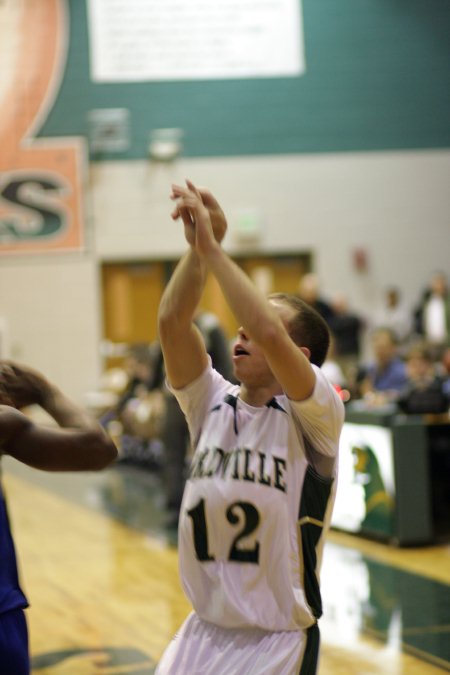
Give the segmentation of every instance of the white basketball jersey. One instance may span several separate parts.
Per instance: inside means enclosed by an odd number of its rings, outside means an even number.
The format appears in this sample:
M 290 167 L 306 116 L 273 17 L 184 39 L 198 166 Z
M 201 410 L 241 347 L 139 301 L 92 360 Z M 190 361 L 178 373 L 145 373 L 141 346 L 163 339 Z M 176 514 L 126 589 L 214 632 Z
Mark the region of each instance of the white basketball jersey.
M 293 402 L 281 394 L 262 407 L 251 407 L 238 398 L 239 388 L 223 379 L 221 375 L 209 367 L 200 378 L 181 391 L 174 391 L 186 416 L 195 450 L 184 494 L 179 523 L 179 552 L 181 580 L 187 596 L 201 619 L 226 628 L 256 627 L 271 631 L 296 630 L 312 625 L 321 614 L 321 602 L 318 581 L 324 533 L 329 524 L 333 500 L 339 434 L 343 423 L 343 405 L 335 391 L 317 367 L 315 392 L 307 401 Z M 321 467 L 321 476 L 313 467 Z

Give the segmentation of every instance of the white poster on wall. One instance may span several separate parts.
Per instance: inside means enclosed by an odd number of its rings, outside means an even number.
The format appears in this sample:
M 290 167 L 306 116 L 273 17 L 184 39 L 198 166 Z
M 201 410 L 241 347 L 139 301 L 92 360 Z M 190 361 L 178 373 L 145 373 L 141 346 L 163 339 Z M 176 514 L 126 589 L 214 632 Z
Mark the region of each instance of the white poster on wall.
M 300 0 L 176 0 L 88 0 L 91 77 L 96 82 L 126 82 L 173 80 L 219 79 L 298 76 L 304 72 L 303 32 Z

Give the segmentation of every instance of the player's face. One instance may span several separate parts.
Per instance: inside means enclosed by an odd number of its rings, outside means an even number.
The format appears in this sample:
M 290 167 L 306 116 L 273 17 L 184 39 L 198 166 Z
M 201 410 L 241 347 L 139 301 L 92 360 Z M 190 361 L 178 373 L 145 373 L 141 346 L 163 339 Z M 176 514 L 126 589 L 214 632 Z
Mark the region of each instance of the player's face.
M 240 327 L 238 331 L 238 336 L 233 346 L 232 357 L 234 374 L 237 380 L 243 383 L 247 386 L 259 386 L 263 387 L 272 386 L 275 381 L 274 375 L 270 369 L 262 349 L 256 344 L 251 339 L 246 333 L 244 328 Z M 280 315 L 286 327 L 289 320 L 293 313 L 292 309 L 282 303 L 270 300 L 270 302 Z
M 234 374 L 237 380 L 249 386 L 269 386 L 273 377 L 263 352 L 261 348 L 252 341 L 241 326 L 238 331 L 238 336 L 233 346 L 232 355 L 233 368 Z

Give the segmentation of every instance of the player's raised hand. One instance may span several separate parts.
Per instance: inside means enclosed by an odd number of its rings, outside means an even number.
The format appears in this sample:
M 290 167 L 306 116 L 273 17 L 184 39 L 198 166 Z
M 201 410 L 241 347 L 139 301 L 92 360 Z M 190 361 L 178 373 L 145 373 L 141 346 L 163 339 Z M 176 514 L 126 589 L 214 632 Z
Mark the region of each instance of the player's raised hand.
M 186 180 L 186 186 L 173 185 L 171 198 L 175 200 L 182 196 L 186 196 L 190 190 L 195 190 L 201 198 L 204 205 L 207 209 L 209 213 L 214 236 L 217 242 L 221 243 L 227 231 L 227 223 L 225 215 L 217 200 L 207 188 L 196 186 L 190 181 Z M 173 220 L 181 217 L 185 226 L 189 228 L 192 223 L 191 217 L 188 212 L 177 204 L 172 214 Z
M 221 243 L 227 231 L 227 221 L 224 213 L 218 202 L 212 193 L 207 188 L 199 187 L 197 189 L 201 197 L 204 206 L 208 209 L 215 238 L 218 243 Z
M 25 365 L 13 361 L 5 360 L 0 360 L 0 403 L 13 406 L 19 409 L 34 404 L 42 405 L 45 398 L 48 394 L 50 387 L 49 383 L 43 375 L 37 371 Z
M 187 199 L 190 195 L 189 188 L 173 184 L 172 187 L 171 199 L 176 202 L 174 209 L 171 214 L 172 220 L 182 219 L 184 226 L 186 240 L 191 246 L 195 246 L 195 228 L 192 215 L 187 206 L 182 204 L 182 199 Z
M 173 199 L 177 201 L 177 206 L 172 215 L 174 219 L 178 218 L 177 213 L 181 216 L 185 227 L 185 235 L 188 242 L 201 256 L 205 256 L 219 245 L 215 237 L 209 211 L 203 203 L 202 196 L 200 192 L 192 182 L 186 181 L 187 188 L 181 188 L 179 185 L 173 195 Z

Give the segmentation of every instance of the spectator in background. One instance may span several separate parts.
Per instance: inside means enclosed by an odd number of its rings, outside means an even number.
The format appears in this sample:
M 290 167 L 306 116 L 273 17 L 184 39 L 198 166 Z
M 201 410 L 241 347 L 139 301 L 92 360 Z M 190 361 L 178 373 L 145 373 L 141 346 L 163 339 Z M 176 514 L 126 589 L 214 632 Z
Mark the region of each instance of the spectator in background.
M 330 328 L 334 337 L 336 359 L 341 367 L 346 378 L 353 377 L 356 368 L 360 358 L 360 345 L 361 335 L 364 324 L 361 318 L 349 310 L 348 301 L 344 294 L 340 293 L 333 297 L 331 306 L 333 313 L 329 323 Z
M 349 383 L 340 365 L 336 359 L 335 350 L 335 341 L 333 336 L 330 332 L 330 343 L 326 358 L 321 368 L 322 371 L 328 380 L 334 387 L 342 401 L 345 403 L 349 401 L 351 397 L 351 390 L 349 386 Z
M 443 272 L 437 272 L 432 275 L 429 285 L 424 292 L 420 302 L 414 313 L 415 330 L 417 334 L 423 336 L 432 349 L 432 355 L 434 359 L 439 360 L 446 346 L 450 345 L 450 293 L 446 276 Z
M 328 380 L 336 387 L 345 387 L 347 383 L 344 373 L 336 358 L 335 340 L 333 335 L 330 333 L 330 343 L 326 358 L 321 368 Z
M 371 334 L 371 345 L 373 352 L 373 361 L 359 373 L 359 388 L 360 394 L 369 400 L 382 403 L 395 399 L 407 384 L 407 377 L 405 364 L 398 354 L 398 347 L 396 338 L 392 330 L 385 328 L 378 328 Z
M 121 412 L 130 400 L 137 397 L 141 391 L 146 391 L 152 378 L 155 366 L 155 356 L 157 348 L 153 345 L 146 343 L 137 343 L 130 346 L 125 362 L 125 369 L 128 376 L 128 383 L 126 388 L 119 400 L 117 406 L 117 412 Z
M 333 315 L 333 311 L 331 306 L 322 296 L 321 298 L 319 280 L 317 275 L 313 273 L 309 273 L 304 275 L 303 275 L 299 283 L 298 294 L 302 300 L 315 309 L 324 319 L 329 326 Z
M 388 328 L 394 333 L 395 337 L 399 344 L 403 343 L 410 337 L 412 330 L 411 310 L 403 303 L 400 290 L 394 286 L 390 286 L 385 289 L 383 298 L 384 304 L 375 315 L 375 328 L 382 327 Z
M 450 398 L 450 347 L 447 347 L 444 351 L 441 359 L 440 366 L 440 374 L 442 375 L 444 382 L 444 390 Z
M 436 365 L 431 356 L 430 351 L 425 343 L 417 343 L 410 348 L 406 356 L 407 385 L 396 401 L 403 412 L 411 414 L 443 413 L 448 411 L 450 404 L 450 393 L 446 394 L 444 378 L 436 372 Z
M 161 459 L 161 448 L 155 440 L 154 433 L 148 433 L 154 424 L 153 417 L 150 421 L 148 395 L 155 377 L 155 370 L 159 353 L 159 347 L 157 343 L 136 343 L 129 346 L 124 365 L 127 378 L 127 384 L 114 407 L 102 415 L 100 419 L 101 423 L 113 437 L 117 437 L 120 455 L 120 462 L 138 465 L 150 469 L 156 469 L 160 467 Z

